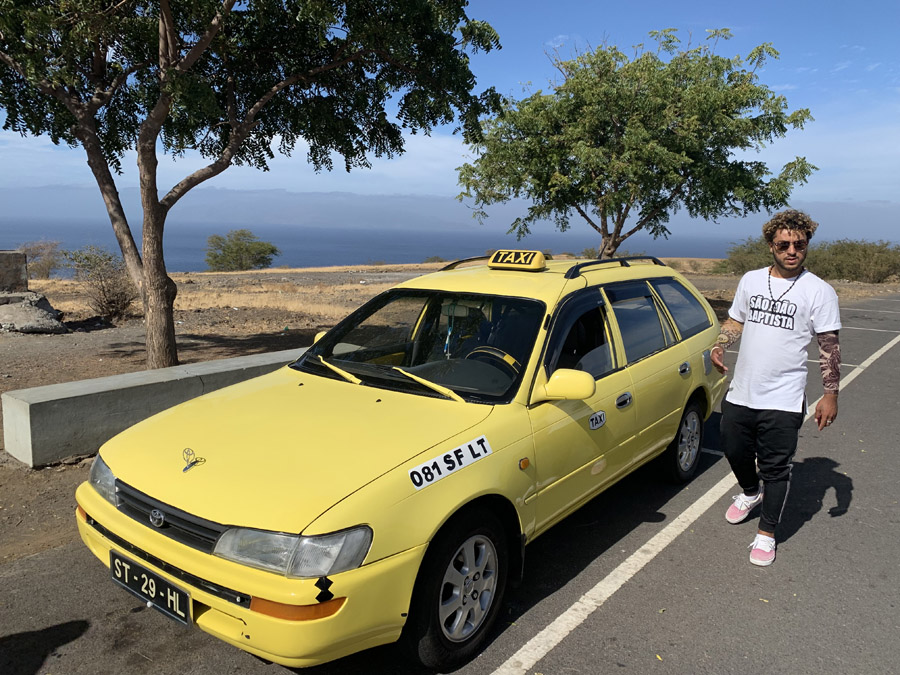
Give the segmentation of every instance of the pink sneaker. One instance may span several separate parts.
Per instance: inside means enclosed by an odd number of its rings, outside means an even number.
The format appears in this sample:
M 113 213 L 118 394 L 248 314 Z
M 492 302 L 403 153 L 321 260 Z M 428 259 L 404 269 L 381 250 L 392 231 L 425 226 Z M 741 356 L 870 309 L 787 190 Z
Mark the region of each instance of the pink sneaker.
M 762 502 L 763 496 L 763 490 L 761 487 L 759 491 L 755 496 L 748 496 L 742 493 L 733 497 L 733 502 L 726 512 L 725 518 L 729 523 L 736 524 L 742 522 L 749 516 L 750 512 L 754 507 Z
M 774 562 L 776 554 L 776 544 L 773 538 L 763 535 L 757 534 L 753 542 L 749 547 L 751 551 L 749 558 L 751 563 L 758 566 L 769 566 Z

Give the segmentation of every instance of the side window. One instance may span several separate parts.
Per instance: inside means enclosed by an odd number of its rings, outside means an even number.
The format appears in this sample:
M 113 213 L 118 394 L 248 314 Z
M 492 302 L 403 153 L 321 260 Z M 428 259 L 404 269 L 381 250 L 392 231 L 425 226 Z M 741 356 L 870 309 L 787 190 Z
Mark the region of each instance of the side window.
M 670 312 L 683 339 L 686 339 L 701 332 L 710 326 L 711 322 L 706 310 L 697 298 L 682 284 L 674 279 L 658 279 L 650 281 Z
M 568 328 L 563 328 L 563 334 L 554 338 L 554 350 L 548 370 L 549 374 L 560 368 L 565 368 L 585 371 L 597 378 L 613 370 L 615 366 L 608 338 L 607 324 L 603 307 L 596 306 L 580 313 L 574 313 L 576 317 Z
M 660 314 L 649 288 L 644 282 L 640 282 L 608 287 L 604 289 L 609 300 L 621 333 L 627 361 L 630 364 L 664 348 L 674 340 L 672 329 L 667 320 Z

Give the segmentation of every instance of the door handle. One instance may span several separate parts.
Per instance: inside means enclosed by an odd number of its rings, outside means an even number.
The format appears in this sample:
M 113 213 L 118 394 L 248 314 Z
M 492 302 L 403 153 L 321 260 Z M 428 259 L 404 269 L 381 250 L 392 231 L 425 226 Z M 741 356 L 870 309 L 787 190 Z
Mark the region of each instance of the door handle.
M 616 407 L 621 409 L 626 407 L 631 404 L 633 398 L 630 392 L 625 392 L 616 399 Z
M 683 362 L 678 369 L 679 374 L 683 375 L 687 374 L 691 372 L 691 368 L 689 362 Z

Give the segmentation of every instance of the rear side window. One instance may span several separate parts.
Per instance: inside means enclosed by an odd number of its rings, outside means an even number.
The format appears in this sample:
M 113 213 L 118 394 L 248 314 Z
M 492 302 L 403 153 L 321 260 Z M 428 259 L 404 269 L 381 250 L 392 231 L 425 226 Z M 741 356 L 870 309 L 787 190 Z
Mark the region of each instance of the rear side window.
M 712 325 L 706 310 L 699 300 L 682 284 L 674 279 L 655 279 L 650 282 L 664 302 L 672 317 L 683 339 L 686 339 L 701 332 Z
M 668 322 L 660 313 L 648 286 L 643 282 L 605 287 L 605 291 L 619 327 L 625 350 L 627 362 L 631 364 L 655 352 L 662 350 L 673 341 L 672 329 Z

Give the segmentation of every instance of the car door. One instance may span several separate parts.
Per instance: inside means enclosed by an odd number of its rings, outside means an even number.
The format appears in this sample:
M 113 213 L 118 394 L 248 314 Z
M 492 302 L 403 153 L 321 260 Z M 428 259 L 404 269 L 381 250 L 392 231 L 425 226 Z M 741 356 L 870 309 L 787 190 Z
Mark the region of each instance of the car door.
M 560 308 L 553 322 L 542 365 L 548 377 L 562 367 L 590 372 L 596 380 L 596 393 L 587 400 L 544 401 L 528 406 L 534 435 L 537 484 L 537 530 L 542 530 L 559 520 L 626 471 L 630 462 L 636 434 L 629 373 L 619 366 L 620 357 L 616 354 L 603 297 L 596 286 L 573 294 Z
M 639 437 L 634 447 L 633 462 L 638 462 L 661 451 L 674 437 L 680 420 L 682 406 L 687 399 L 692 381 L 691 366 L 687 350 L 683 343 L 679 342 L 666 314 L 660 306 L 658 300 L 645 280 L 606 285 L 603 290 L 609 303 L 610 313 L 618 329 L 627 370 L 630 374 L 633 388 L 635 424 L 639 430 Z

